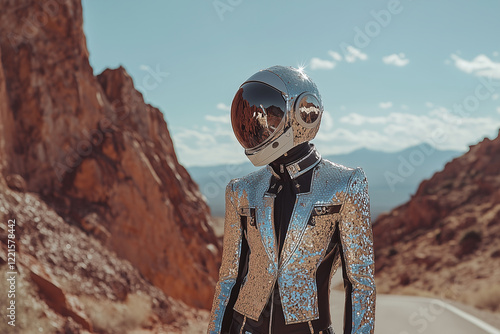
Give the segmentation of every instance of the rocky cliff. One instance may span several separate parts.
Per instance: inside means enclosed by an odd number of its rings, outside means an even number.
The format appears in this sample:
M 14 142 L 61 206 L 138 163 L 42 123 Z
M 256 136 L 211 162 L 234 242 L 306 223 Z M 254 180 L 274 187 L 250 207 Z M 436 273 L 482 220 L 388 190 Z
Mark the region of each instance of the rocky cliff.
M 485 139 L 477 145 L 471 146 L 469 152 L 447 164 L 443 170 L 435 174 L 432 178 L 421 183 L 416 193 L 410 201 L 386 214 L 380 216 L 374 224 L 377 282 L 380 292 L 389 293 L 410 293 L 436 295 L 457 300 L 495 311 L 500 311 L 500 287 L 497 282 L 500 275 L 500 176 L 500 136 L 493 140 Z
M 117 294 L 122 299 L 136 290 L 147 290 L 146 285 L 151 283 L 168 296 L 195 307 L 206 308 L 210 306 L 220 258 L 220 243 L 213 233 L 207 204 L 187 172 L 178 162 L 163 114 L 158 109 L 146 104 L 124 69 L 107 70 L 95 78 L 89 62 L 82 22 L 82 6 L 78 0 L 19 1 L 0 0 L 0 171 L 0 194 L 6 197 L 1 225 L 18 215 L 20 223 L 19 238 L 27 243 L 20 249 L 27 274 L 38 263 L 44 272 L 57 278 L 62 263 L 51 258 L 76 248 L 63 269 L 76 286 L 90 275 L 96 285 L 102 273 L 121 276 L 113 284 L 119 285 Z M 96 249 L 103 261 L 91 266 L 86 259 L 89 249 Z M 44 235 L 42 227 L 44 223 L 58 225 L 50 228 L 52 234 Z M 62 233 L 75 235 L 61 244 Z M 107 270 L 106 261 L 116 261 L 117 265 Z M 49 251 L 33 243 L 49 247 Z M 82 241 L 86 246 L 77 246 Z
M 0 283 L 0 298 L 2 321 L 0 325 L 0 333 L 112 333 L 121 334 L 136 330 L 158 333 L 203 333 L 209 311 L 196 310 L 170 297 L 153 285 L 128 261 L 121 259 L 91 235 L 68 223 L 34 193 L 16 191 L 8 188 L 3 181 L 0 185 L 0 272 L 2 279 Z M 8 240 L 15 240 L 15 269 L 11 269 L 12 257 L 7 255 Z M 14 313 L 5 310 L 14 301 Z M 15 235 L 15 239 L 8 239 L 11 232 Z M 14 320 L 15 328 L 7 323 Z M 11 186 L 17 185 L 10 179 Z M 15 281 L 7 280 L 13 276 Z M 6 317 L 14 314 L 14 318 Z

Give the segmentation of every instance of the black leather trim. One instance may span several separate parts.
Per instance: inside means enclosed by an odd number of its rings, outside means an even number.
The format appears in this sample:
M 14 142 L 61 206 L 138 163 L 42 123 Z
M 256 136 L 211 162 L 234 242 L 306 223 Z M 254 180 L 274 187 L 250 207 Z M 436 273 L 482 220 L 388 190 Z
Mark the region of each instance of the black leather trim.
M 308 221 L 308 225 L 313 226 L 315 226 L 315 222 L 313 218 L 314 217 L 326 215 L 331 214 L 339 213 L 342 205 L 340 204 L 329 204 L 327 205 L 316 205 L 314 206 Z
M 255 217 L 256 216 L 254 207 L 240 207 L 238 212 L 241 217 L 245 217 L 247 223 L 248 221 L 251 226 L 256 226 Z
M 224 312 L 221 333 L 229 333 L 233 317 L 233 308 L 237 299 L 241 285 L 243 280 L 246 276 L 248 272 L 248 260 L 250 252 L 249 246 L 246 237 L 242 237 L 242 241 L 241 250 L 238 269 L 238 273 L 235 285 L 233 286 L 230 297 L 228 303 Z
M 340 204 L 332 204 L 328 205 L 315 205 L 312 212 L 312 216 L 318 216 L 322 215 L 329 214 L 339 213 L 342 205 Z

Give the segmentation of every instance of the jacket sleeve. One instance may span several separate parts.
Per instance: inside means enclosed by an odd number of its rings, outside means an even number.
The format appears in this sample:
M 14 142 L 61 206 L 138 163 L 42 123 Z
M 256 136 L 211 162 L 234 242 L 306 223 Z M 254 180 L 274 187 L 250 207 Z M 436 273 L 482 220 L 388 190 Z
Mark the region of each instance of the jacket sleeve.
M 344 273 L 346 297 L 344 324 L 344 334 L 350 334 L 373 333 L 374 331 L 376 293 L 374 275 L 374 262 L 373 239 L 370 212 L 370 205 L 367 179 L 362 169 L 358 167 L 352 173 L 346 188 L 343 206 L 341 212 L 340 235 L 342 250 L 342 260 Z
M 226 186 L 225 195 L 225 215 L 223 245 L 222 260 L 219 272 L 219 278 L 215 290 L 207 333 L 210 334 L 218 334 L 223 333 L 223 323 L 226 313 L 226 309 L 231 298 L 232 291 L 237 282 L 242 245 L 242 228 L 240 218 L 233 200 L 233 188 L 234 179 Z

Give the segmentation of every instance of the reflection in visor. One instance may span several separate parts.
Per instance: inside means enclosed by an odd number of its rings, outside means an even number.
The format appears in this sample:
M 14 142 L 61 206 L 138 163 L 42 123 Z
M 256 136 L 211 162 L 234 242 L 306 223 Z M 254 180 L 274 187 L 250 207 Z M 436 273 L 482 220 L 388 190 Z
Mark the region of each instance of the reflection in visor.
M 314 96 L 310 95 L 306 95 L 300 99 L 298 106 L 299 116 L 301 120 L 307 124 L 313 124 L 318 118 L 321 111 L 319 102 Z
M 286 103 L 281 92 L 265 84 L 256 82 L 250 82 L 243 85 L 236 94 L 233 100 L 231 110 L 231 119 L 233 130 L 240 144 L 245 148 L 252 148 L 260 144 L 272 135 L 285 115 Z

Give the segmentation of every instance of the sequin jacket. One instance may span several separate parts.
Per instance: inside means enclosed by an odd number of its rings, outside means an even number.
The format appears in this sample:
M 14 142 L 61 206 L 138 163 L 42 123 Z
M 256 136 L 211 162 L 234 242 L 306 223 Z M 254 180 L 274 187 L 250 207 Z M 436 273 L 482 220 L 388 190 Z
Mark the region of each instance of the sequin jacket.
M 242 240 L 246 237 L 250 250 L 247 274 L 242 283 L 233 309 L 251 319 L 257 320 L 266 304 L 277 280 L 286 324 L 312 321 L 319 318 L 316 282 L 316 270 L 323 259 L 328 245 L 338 225 L 347 275 L 352 285 L 350 296 L 352 333 L 373 333 L 375 309 L 374 255 L 367 180 L 361 168 L 352 169 L 321 159 L 314 168 L 309 192 L 298 193 L 279 261 L 274 230 L 273 217 L 274 194 L 267 192 L 273 171 L 269 165 L 244 177 L 231 180 L 226 188 L 226 210 L 222 261 L 211 312 L 208 333 L 221 333 L 222 322 L 230 296 L 238 274 Z M 246 216 L 250 222 L 245 230 L 241 223 L 241 216 Z M 333 263 L 331 277 L 338 267 L 341 259 L 336 259 Z

